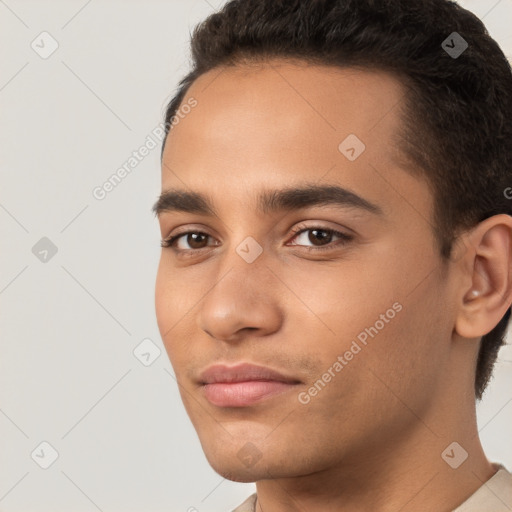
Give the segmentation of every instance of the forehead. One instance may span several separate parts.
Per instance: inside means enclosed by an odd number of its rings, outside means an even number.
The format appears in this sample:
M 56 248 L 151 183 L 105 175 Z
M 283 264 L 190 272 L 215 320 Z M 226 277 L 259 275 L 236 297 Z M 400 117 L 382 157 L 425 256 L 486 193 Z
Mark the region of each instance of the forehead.
M 416 187 L 420 196 L 428 195 L 427 187 L 415 177 L 405 175 L 409 164 L 397 148 L 396 137 L 402 125 L 400 115 L 406 89 L 396 77 L 376 70 L 314 65 L 298 61 L 290 62 L 277 59 L 262 63 L 216 68 L 200 76 L 189 89 L 181 105 L 193 98 L 197 104 L 171 129 L 164 149 L 162 179 L 164 188 L 180 186 L 208 193 L 217 190 L 221 193 L 228 186 L 233 193 L 232 200 L 237 201 L 236 191 L 250 191 L 252 197 L 255 189 L 281 187 L 291 181 L 333 183 L 377 199 L 380 192 L 375 187 L 389 188 L 389 182 L 394 183 L 398 195 L 411 193 L 410 187 Z M 346 140 L 356 145 L 356 159 L 350 160 L 343 152 Z M 426 211 L 430 208 L 428 198 L 422 197 Z
M 263 62 L 216 68 L 202 75 L 192 83 L 181 105 L 194 98 L 198 105 L 180 119 L 179 125 L 173 126 L 169 135 L 169 147 L 175 140 L 175 146 L 182 144 L 184 138 L 202 139 L 201 144 L 218 145 L 220 153 L 226 143 L 234 150 L 234 144 L 241 142 L 246 150 L 253 148 L 258 152 L 258 144 L 274 142 L 274 146 L 285 147 L 287 143 L 298 144 L 306 150 L 318 146 L 316 139 L 321 138 L 326 142 L 318 149 L 323 151 L 329 147 L 337 150 L 339 142 L 349 134 L 354 133 L 375 147 L 377 141 L 391 138 L 401 126 L 399 112 L 406 89 L 397 78 L 389 74 L 375 70 L 314 65 L 299 61 L 291 62 L 276 59 Z M 393 153 L 394 143 L 388 152 Z
M 259 119 L 273 118 L 273 124 L 301 116 L 304 120 L 319 121 L 323 128 L 338 132 L 347 129 L 367 129 L 391 114 L 387 122 L 398 121 L 398 110 L 391 111 L 402 99 L 406 91 L 406 85 L 393 75 L 379 70 L 349 67 L 345 68 L 323 65 L 315 65 L 297 60 L 291 62 L 275 59 L 263 62 L 216 68 L 200 76 L 189 88 L 188 95 L 198 99 L 202 111 L 211 115 L 225 108 L 238 109 L 238 114 L 248 113 L 252 116 L 259 114 Z

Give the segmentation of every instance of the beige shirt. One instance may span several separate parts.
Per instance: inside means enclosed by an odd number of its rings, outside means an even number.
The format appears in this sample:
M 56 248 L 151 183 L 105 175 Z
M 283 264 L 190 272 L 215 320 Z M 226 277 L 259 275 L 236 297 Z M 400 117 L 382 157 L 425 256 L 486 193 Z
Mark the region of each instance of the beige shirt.
M 452 512 L 512 512 L 512 474 L 503 466 L 499 464 L 493 464 L 499 470 L 471 496 L 463 503 Z M 231 512 L 256 512 L 256 493 L 254 493 L 238 507 Z

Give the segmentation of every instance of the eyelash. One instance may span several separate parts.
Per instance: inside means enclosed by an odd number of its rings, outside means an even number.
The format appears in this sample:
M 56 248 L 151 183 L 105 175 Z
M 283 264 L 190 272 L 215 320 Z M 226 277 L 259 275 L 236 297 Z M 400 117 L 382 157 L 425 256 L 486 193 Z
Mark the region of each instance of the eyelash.
M 334 242 L 330 242 L 324 246 L 315 247 L 313 246 L 302 246 L 295 244 L 294 245 L 305 248 L 309 252 L 316 252 L 320 251 L 331 250 L 340 245 L 342 246 L 347 244 L 353 240 L 353 236 L 336 230 L 319 226 L 313 226 L 309 227 L 299 226 L 292 234 L 292 239 L 305 232 L 316 230 L 326 232 L 339 237 L 339 240 Z M 172 245 L 181 237 L 191 234 L 201 234 L 211 238 L 209 234 L 199 231 L 190 230 L 175 235 L 161 241 L 161 247 L 166 248 L 172 248 L 176 253 L 181 254 L 189 253 L 186 255 L 191 256 L 199 251 L 209 248 L 205 247 L 198 249 L 177 249 Z

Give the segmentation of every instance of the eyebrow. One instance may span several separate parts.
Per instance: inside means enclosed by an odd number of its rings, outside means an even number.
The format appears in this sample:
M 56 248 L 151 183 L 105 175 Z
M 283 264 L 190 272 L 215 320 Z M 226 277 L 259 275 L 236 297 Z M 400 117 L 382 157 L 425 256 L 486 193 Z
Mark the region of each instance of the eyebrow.
M 257 204 L 259 212 L 266 214 L 273 212 L 298 210 L 309 207 L 333 205 L 348 208 L 357 208 L 380 216 L 384 213 L 379 206 L 367 200 L 347 189 L 333 185 L 320 186 L 313 184 L 306 186 L 271 190 L 264 190 L 257 196 Z M 157 216 L 164 212 L 171 212 L 169 211 L 192 213 L 208 216 L 218 216 L 212 201 L 208 196 L 200 193 L 177 189 L 170 189 L 162 192 L 152 209 Z

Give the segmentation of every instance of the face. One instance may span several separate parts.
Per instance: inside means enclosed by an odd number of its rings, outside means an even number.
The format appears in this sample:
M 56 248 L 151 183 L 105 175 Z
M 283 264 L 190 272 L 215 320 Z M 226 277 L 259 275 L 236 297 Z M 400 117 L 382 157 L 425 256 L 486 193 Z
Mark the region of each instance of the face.
M 449 309 L 450 280 L 445 277 L 432 230 L 433 201 L 426 182 L 411 174 L 395 148 L 404 89 L 396 79 L 384 73 L 308 65 L 275 60 L 266 64 L 212 70 L 194 82 L 182 104 L 194 104 L 172 129 L 165 145 L 162 172 L 162 196 L 157 206 L 162 238 L 173 241 L 162 250 L 156 285 L 156 311 L 160 332 L 175 373 L 183 402 L 212 468 L 229 479 L 243 481 L 306 475 L 343 464 L 373 464 L 384 446 L 390 446 L 418 427 L 417 417 L 429 411 L 445 378 L 453 319 Z M 243 363 L 271 369 L 284 378 L 244 371 L 217 373 L 217 384 L 207 380 L 202 372 L 219 363 L 229 369 Z

